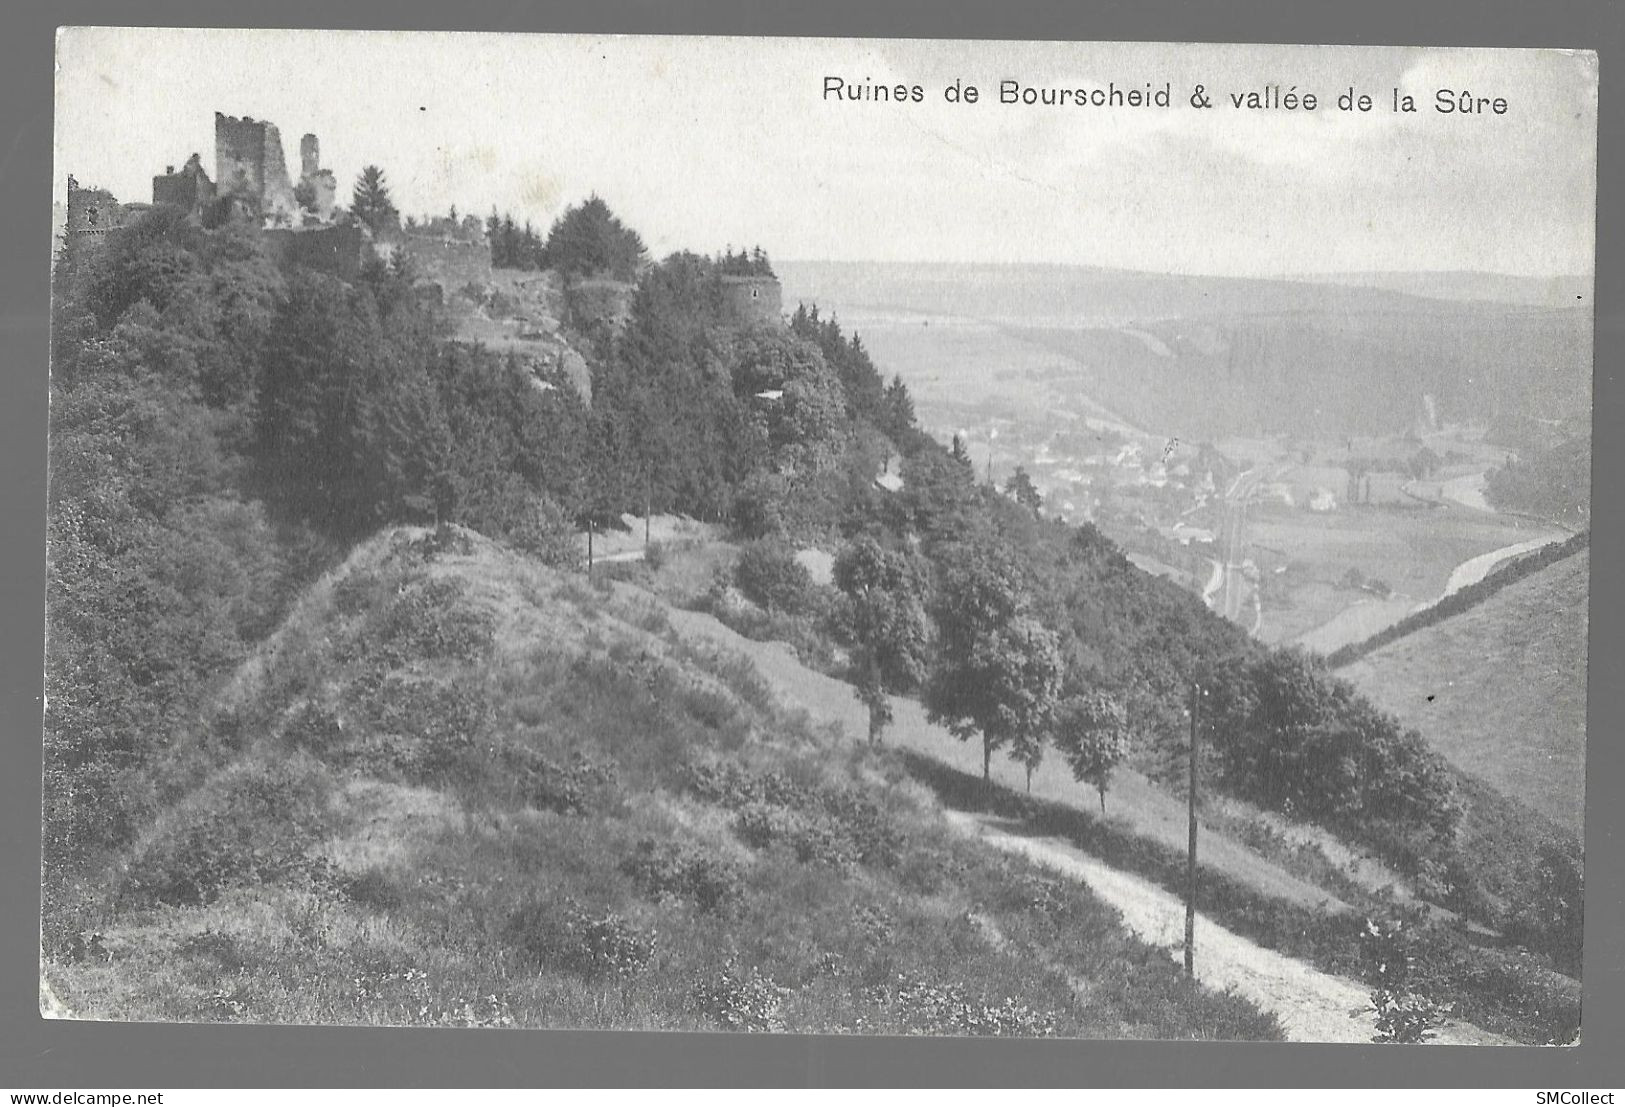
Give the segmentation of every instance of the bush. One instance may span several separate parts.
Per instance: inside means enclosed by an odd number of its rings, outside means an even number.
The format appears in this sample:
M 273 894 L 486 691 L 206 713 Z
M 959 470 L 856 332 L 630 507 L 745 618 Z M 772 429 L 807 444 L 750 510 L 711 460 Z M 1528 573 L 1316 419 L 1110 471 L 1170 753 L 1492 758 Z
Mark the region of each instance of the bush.
M 1530 901 L 1514 913 L 1507 925 L 1508 935 L 1530 947 L 1547 951 L 1561 970 L 1579 976 L 1582 961 L 1584 912 L 1583 857 L 1578 845 L 1549 841 L 1539 848 Z
M 399 908 L 406 901 L 401 890 L 385 872 L 375 868 L 371 868 L 340 882 L 340 891 L 353 902 L 373 909 L 387 911 Z
M 296 766 L 246 767 L 229 770 L 225 778 L 205 790 L 197 810 L 178 814 L 175 824 L 144 845 L 125 873 L 122 893 L 136 902 L 194 905 L 210 903 L 232 885 L 269 883 L 299 875 L 317 876 L 321 867 L 305 853 L 323 835 L 326 783 L 312 770 Z
M 491 715 L 490 704 L 481 690 L 463 685 L 390 674 L 370 697 L 369 714 L 378 732 L 357 744 L 352 756 L 375 770 L 392 770 L 415 782 L 434 782 L 471 774 Z
M 534 499 L 506 535 L 507 542 L 516 549 L 554 568 L 574 571 L 581 567 L 582 557 L 577 534 L 569 518 L 557 504 L 544 495 Z
M 433 579 L 411 587 L 385 608 L 367 637 L 377 642 L 378 651 L 386 661 L 395 666 L 418 660 L 442 659 L 475 662 L 487 657 L 494 645 L 494 620 L 488 613 L 473 608 L 465 602 L 465 585 L 453 579 Z
M 719 972 L 697 978 L 689 991 L 688 1004 L 691 1009 L 707 1017 L 722 1029 L 749 1031 L 781 1031 L 785 1028 L 781 1014 L 783 1001 L 788 992 L 754 966 L 748 972 L 742 972 L 735 961 L 729 960 Z
M 1439 1003 L 1420 989 L 1413 968 L 1418 953 L 1411 922 L 1394 917 L 1367 921 L 1360 934 L 1361 951 L 1364 958 L 1366 982 L 1372 987 L 1370 1005 L 1376 1016 L 1377 1034 L 1372 1041 L 1391 1044 L 1417 1044 L 1432 1040 L 1450 1012 L 1450 1007 Z
M 295 748 L 306 749 L 319 756 L 329 753 L 343 740 L 343 728 L 340 719 L 331 711 L 319 704 L 307 701 L 292 713 L 283 727 L 283 739 Z
M 528 959 L 544 967 L 559 968 L 587 979 L 610 977 L 627 979 L 640 973 L 658 952 L 656 934 L 640 928 L 616 912 L 592 913 L 572 898 L 560 901 L 532 899 L 519 906 L 510 919 L 507 932 Z
M 793 615 L 807 612 L 813 604 L 813 582 L 807 569 L 795 559 L 794 552 L 787 544 L 761 539 L 744 545 L 734 569 L 734 582 L 744 595 L 768 611 Z
M 357 572 L 345 576 L 334 584 L 332 592 L 333 607 L 341 616 L 352 617 L 382 606 L 395 586 L 393 582 L 371 572 Z
M 878 905 L 864 904 L 855 904 L 851 913 L 852 924 L 861 936 L 865 944 L 871 947 L 882 947 L 890 944 L 895 937 L 895 920 L 891 913 Z
M 703 913 L 724 913 L 741 901 L 744 893 L 743 879 L 737 867 L 731 863 L 689 847 L 645 839 L 638 844 L 636 853 L 621 864 L 620 868 L 646 896 L 657 899 L 668 896 L 692 899 Z
M 699 798 L 737 811 L 733 830 L 751 847 L 763 850 L 778 841 L 788 845 L 799 861 L 844 866 L 857 863 L 884 868 L 898 864 L 905 839 L 881 808 L 858 789 L 826 786 L 805 787 L 776 771 L 755 776 L 729 763 L 711 765 L 691 764 L 683 769 L 684 784 Z
M 890 1014 L 900 1032 L 908 1034 L 1041 1037 L 1056 1034 L 1056 1021 L 1053 1016 L 1006 997 L 991 1002 L 973 999 L 962 985 L 940 984 L 900 974 L 893 981 L 867 989 L 864 999 Z
M 525 746 L 506 744 L 497 748 L 497 756 L 512 780 L 520 798 L 531 806 L 564 814 L 582 814 L 594 806 L 595 793 L 614 784 L 616 775 L 613 764 L 597 761 L 576 750 L 569 765 L 562 765 Z

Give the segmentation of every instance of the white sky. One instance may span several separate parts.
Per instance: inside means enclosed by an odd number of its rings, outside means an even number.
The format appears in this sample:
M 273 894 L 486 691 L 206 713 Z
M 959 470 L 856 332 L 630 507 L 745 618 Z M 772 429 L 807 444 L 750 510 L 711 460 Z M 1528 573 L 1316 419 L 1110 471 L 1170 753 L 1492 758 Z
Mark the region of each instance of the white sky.
M 543 230 L 564 205 L 596 192 L 660 254 L 760 244 L 777 258 L 1090 264 L 1153 271 L 1254 275 L 1360 270 L 1475 270 L 1535 276 L 1588 275 L 1593 271 L 1596 151 L 1596 57 L 1555 51 L 786 39 L 650 38 L 310 31 L 66 29 L 58 40 L 56 181 L 59 199 L 68 172 L 129 202 L 150 200 L 150 176 L 198 151 L 212 176 L 214 111 L 276 122 L 295 174 L 300 134 L 315 132 L 344 197 L 363 164 L 382 165 L 403 213 L 510 210 Z M 1004 78 L 1060 87 L 1172 85 L 1174 109 L 1000 106 L 995 87 Z M 1315 113 L 1236 112 L 1224 95 L 1269 83 L 1315 92 L 1322 102 Z M 824 101 L 823 77 L 925 86 L 923 105 Z M 1439 87 L 1507 98 L 1508 115 L 1442 116 L 1431 108 Z M 945 104 L 940 89 L 957 76 L 982 88 L 977 106 Z M 1335 97 L 1352 84 L 1377 101 L 1369 115 L 1336 111 Z M 1394 86 L 1414 94 L 1422 111 L 1405 117 L 1387 110 Z M 1187 105 L 1196 82 L 1216 99 L 1212 111 Z

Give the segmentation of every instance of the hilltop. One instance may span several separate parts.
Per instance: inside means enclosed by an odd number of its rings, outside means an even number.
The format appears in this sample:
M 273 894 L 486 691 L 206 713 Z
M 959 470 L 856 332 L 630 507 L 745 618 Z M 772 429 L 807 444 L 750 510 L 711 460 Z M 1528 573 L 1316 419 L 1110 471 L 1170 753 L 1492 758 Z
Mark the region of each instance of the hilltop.
M 1241 999 L 1187 984 L 1172 959 L 1124 933 L 1115 913 L 1079 886 L 962 837 L 896 759 L 788 712 L 747 663 L 674 634 L 660 605 L 624 589 L 598 589 L 470 533 L 384 531 L 310 588 L 278 629 L 220 690 L 196 736 L 168 751 L 155 778 L 160 814 L 112 864 L 107 889 L 79 901 L 72 932 L 58 920 L 46 932 L 47 971 L 57 999 L 78 1017 L 227 1021 L 1274 1039 L 1276 1023 Z

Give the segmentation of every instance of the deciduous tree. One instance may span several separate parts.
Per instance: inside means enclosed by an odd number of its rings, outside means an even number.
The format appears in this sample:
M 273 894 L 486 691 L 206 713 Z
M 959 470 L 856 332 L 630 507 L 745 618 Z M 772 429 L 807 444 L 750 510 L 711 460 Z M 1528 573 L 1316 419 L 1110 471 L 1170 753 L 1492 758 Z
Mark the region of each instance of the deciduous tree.
M 1030 614 L 1030 597 L 1008 556 L 995 550 L 975 549 L 963 554 L 959 563 L 949 570 L 935 608 L 940 648 L 926 687 L 926 706 L 933 721 L 945 723 L 962 741 L 979 732 L 983 742 L 984 781 L 990 781 L 990 766 L 993 750 L 1016 743 L 1024 761 L 1035 756 L 1030 744 L 1047 729 L 1060 688 L 1062 662 L 1057 635 Z
M 844 548 L 834 564 L 834 581 L 846 598 L 850 630 L 855 643 L 853 669 L 858 698 L 868 710 L 870 743 L 879 743 L 884 727 L 892 721 L 889 693 L 909 692 L 924 679 L 927 669 L 930 624 L 923 605 L 924 583 L 920 569 L 905 554 L 885 549 L 871 537 L 860 537 Z

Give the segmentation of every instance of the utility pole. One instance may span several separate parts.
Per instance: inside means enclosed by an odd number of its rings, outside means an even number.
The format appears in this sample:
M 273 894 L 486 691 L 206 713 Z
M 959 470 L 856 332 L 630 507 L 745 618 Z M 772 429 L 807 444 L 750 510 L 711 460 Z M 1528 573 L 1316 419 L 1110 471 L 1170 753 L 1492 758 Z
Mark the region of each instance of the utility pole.
M 1194 978 L 1195 903 L 1197 874 L 1197 845 L 1198 829 L 1197 818 L 1199 718 L 1202 689 L 1200 683 L 1193 683 L 1190 713 L 1188 812 L 1188 864 L 1187 868 L 1184 964 L 1187 977 Z
M 590 581 L 592 575 L 594 556 L 594 521 L 589 514 L 587 521 L 587 533 L 588 537 L 587 556 L 587 576 Z
M 646 553 L 650 542 L 650 521 L 652 509 L 652 477 L 650 471 L 646 468 L 645 475 L 645 540 L 644 545 Z

